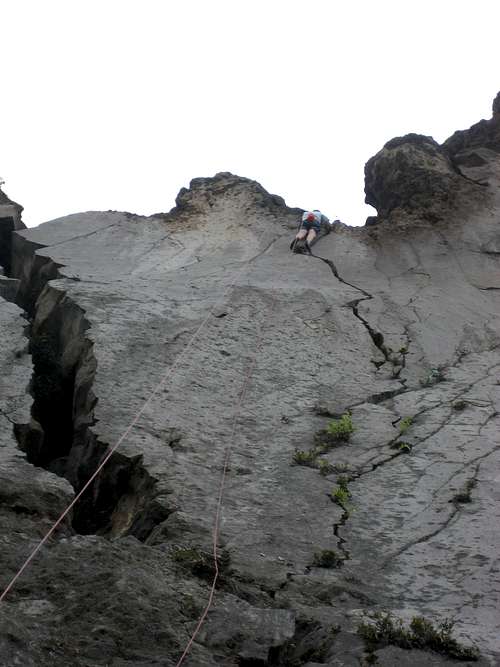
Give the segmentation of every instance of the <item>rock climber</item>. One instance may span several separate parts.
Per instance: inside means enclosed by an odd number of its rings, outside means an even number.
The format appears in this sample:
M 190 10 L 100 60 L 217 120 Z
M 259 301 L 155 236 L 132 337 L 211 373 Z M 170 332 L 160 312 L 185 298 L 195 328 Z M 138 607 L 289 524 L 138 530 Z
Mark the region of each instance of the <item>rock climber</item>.
M 316 209 L 311 211 L 305 211 L 302 216 L 300 228 L 299 229 L 294 240 L 291 245 L 291 249 L 295 250 L 297 244 L 305 239 L 305 250 L 310 253 L 310 246 L 320 232 L 322 226 L 329 229 L 330 223 L 329 218 Z

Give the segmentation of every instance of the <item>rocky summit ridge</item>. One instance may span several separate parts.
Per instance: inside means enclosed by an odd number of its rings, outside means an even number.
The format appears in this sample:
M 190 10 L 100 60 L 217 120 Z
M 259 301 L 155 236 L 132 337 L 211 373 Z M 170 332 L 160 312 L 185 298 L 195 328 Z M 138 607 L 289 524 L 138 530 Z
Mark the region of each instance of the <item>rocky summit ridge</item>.
M 207 604 L 215 569 L 212 543 L 221 481 L 226 461 L 217 556 L 218 577 L 213 602 L 183 664 L 193 666 L 316 666 L 500 664 L 500 532 L 500 96 L 496 96 L 491 117 L 439 144 L 431 138 L 414 134 L 391 140 L 366 164 L 366 198 L 379 212 L 363 229 L 339 224 L 313 248 L 317 257 L 290 254 L 289 245 L 301 213 L 253 181 L 227 173 L 197 179 L 179 193 L 172 212 L 146 217 L 114 211 L 78 213 L 25 230 L 20 207 L 0 192 L 0 426 L 0 502 L 2 589 L 134 419 L 138 419 L 96 480 L 0 602 L 0 664 L 28 667 L 177 665 Z

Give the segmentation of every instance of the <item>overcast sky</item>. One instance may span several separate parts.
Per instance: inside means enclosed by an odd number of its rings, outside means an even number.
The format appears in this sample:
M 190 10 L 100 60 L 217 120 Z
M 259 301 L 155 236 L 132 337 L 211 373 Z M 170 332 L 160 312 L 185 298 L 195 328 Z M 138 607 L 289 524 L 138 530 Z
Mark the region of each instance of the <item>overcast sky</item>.
M 439 141 L 491 114 L 491 102 L 500 88 L 500 1 L 301 0 L 0 0 L 0 64 L 1 108 L 0 175 L 6 180 L 4 191 L 25 206 L 24 220 L 29 226 L 73 212 L 101 209 L 125 210 L 145 214 L 170 210 L 178 191 L 193 178 L 228 171 L 257 180 L 268 190 L 284 197 L 289 205 L 321 209 L 329 216 L 356 226 L 374 211 L 364 203 L 363 164 L 391 138 L 412 131 L 431 135 Z

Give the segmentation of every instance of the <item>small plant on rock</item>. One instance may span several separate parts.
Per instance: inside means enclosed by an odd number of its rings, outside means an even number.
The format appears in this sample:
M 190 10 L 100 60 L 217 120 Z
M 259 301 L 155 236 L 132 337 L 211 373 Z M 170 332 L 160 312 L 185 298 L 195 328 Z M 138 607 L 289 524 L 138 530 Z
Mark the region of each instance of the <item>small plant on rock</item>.
M 349 469 L 349 464 L 344 462 L 340 462 L 342 463 L 337 463 L 333 465 L 334 471 L 340 474 L 341 473 L 345 473 L 349 472 L 350 468 Z
M 349 491 L 346 487 L 339 486 L 332 491 L 331 496 L 332 500 L 342 508 L 347 511 L 347 506 L 348 502 L 351 497 L 351 493 Z
M 339 557 L 337 553 L 333 550 L 324 550 L 314 553 L 313 566 L 325 568 L 330 569 L 338 567 L 342 564 L 343 559 Z
M 408 417 L 403 418 L 400 423 L 399 426 L 399 430 L 401 434 L 404 434 L 409 428 L 412 424 L 414 419 L 410 416 L 406 416 Z
M 339 487 L 347 491 L 348 491 L 348 483 L 352 480 L 348 477 L 344 475 L 339 475 L 336 481 Z
M 211 553 L 192 547 L 175 547 L 172 553 L 173 560 L 183 568 L 190 571 L 195 575 L 205 579 L 211 578 L 215 572 L 215 566 L 213 556 Z M 217 557 L 217 564 L 220 571 L 227 570 L 230 564 L 230 553 L 224 550 Z
M 343 441 L 349 441 L 351 434 L 355 431 L 352 421 L 351 415 L 348 411 L 339 419 L 333 420 L 329 423 L 326 429 L 328 433 L 334 440 Z
M 334 472 L 335 471 L 335 467 L 329 463 L 326 459 L 319 459 L 318 462 L 318 466 L 319 472 L 322 476 L 326 476 Z
M 315 434 L 316 450 L 320 453 L 324 453 L 335 447 L 339 446 L 348 441 L 351 435 L 355 430 L 350 413 L 345 413 L 341 418 L 332 420 L 328 423 L 327 428 L 319 431 Z
M 394 645 L 406 649 L 417 649 L 433 651 L 457 660 L 468 660 L 477 661 L 479 657 L 479 652 L 476 648 L 463 646 L 452 637 L 453 622 L 447 618 L 436 627 L 424 617 L 416 616 L 412 618 L 409 628 L 405 627 L 401 619 L 396 619 L 388 612 L 387 614 L 375 614 L 374 623 L 361 623 L 358 627 L 358 633 L 364 641 L 368 652 L 372 652 L 378 648 L 389 645 Z
M 412 451 L 413 445 L 407 442 L 403 441 L 396 441 L 398 442 L 394 442 L 391 446 L 391 449 L 394 449 L 399 451 L 403 453 L 408 453 Z
M 431 650 L 451 657 L 460 660 L 471 660 L 476 661 L 479 657 L 479 652 L 476 648 L 463 646 L 456 640 L 452 637 L 452 633 L 454 624 L 451 619 L 446 619 L 435 628 L 431 622 L 424 618 L 416 616 L 412 620 L 410 624 L 410 629 L 412 633 L 413 645 L 422 648 Z
M 317 466 L 317 460 L 318 452 L 314 449 L 305 451 L 296 449 L 294 453 L 292 458 L 294 464 L 299 465 L 316 468 Z
M 460 491 L 453 497 L 452 502 L 461 504 L 468 503 L 472 503 L 471 490 L 475 487 L 477 483 L 475 479 L 471 479 L 466 482 L 464 489 Z

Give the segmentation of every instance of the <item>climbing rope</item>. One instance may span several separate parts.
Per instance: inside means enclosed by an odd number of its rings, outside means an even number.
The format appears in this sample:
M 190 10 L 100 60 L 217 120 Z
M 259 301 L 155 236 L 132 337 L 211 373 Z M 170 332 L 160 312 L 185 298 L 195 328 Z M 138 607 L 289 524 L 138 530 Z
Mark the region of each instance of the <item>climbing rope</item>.
M 214 564 L 214 575 L 211 586 L 207 603 L 189 640 L 176 666 L 180 667 L 188 654 L 212 606 L 215 593 L 216 584 L 219 577 L 219 571 L 217 555 L 220 532 L 220 522 L 223 505 L 223 498 L 229 460 L 235 439 L 238 420 L 240 411 L 262 346 L 263 336 L 263 327 L 261 327 L 257 340 L 254 353 L 244 377 L 244 381 L 238 399 L 234 414 L 229 442 L 225 451 L 223 467 L 220 482 L 212 535 L 213 560 Z M 273 311 L 277 300 L 273 298 L 269 316 Z
M 95 471 L 74 498 L 31 552 L 17 572 L 0 595 L 0 603 L 3 600 L 40 550 L 96 478 L 112 456 L 131 431 L 155 396 L 173 374 L 180 362 L 186 355 L 208 322 L 213 313 L 234 286 L 238 278 L 241 278 L 248 269 L 250 263 L 254 258 L 252 257 L 244 263 L 242 267 L 234 274 L 220 298 L 209 311 L 183 349 L 165 373 L 150 395 L 129 425 L 113 446 L 109 450 Z
M 209 311 L 174 362 L 167 370 L 148 398 L 124 432 L 110 449 L 97 468 L 68 506 L 57 519 L 49 530 L 32 551 L 6 587 L 0 596 L 1 603 L 6 596 L 40 550 L 99 474 L 120 445 L 130 433 L 154 397 L 172 376 L 180 362 L 186 355 L 205 327 L 214 311 L 233 287 L 239 277 L 243 276 L 253 258 L 246 261 L 242 268 L 236 272 L 220 298 Z M 176 666 L 180 667 L 187 656 L 212 606 L 215 594 L 216 585 L 220 575 L 218 559 L 218 551 L 220 532 L 220 524 L 223 505 L 223 499 L 229 460 L 235 438 L 239 414 L 244 401 L 263 341 L 263 327 L 261 327 L 258 337 L 254 354 L 246 372 L 235 410 L 229 442 L 225 450 L 214 519 L 212 534 L 212 547 L 214 567 L 214 575 L 210 589 L 207 603 L 189 640 Z M 314 257 L 318 258 L 330 265 L 334 273 L 338 277 L 336 269 L 331 261 L 309 253 Z M 274 309 L 276 300 L 274 297 L 271 308 L 271 313 Z

